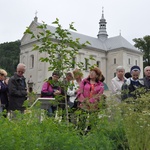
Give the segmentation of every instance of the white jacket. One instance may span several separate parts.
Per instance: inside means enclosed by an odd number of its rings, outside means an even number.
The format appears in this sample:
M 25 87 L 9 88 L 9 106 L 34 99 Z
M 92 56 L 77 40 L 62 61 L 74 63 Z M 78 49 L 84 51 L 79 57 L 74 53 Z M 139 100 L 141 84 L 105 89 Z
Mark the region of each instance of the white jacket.
M 69 97 L 69 101 L 73 103 L 74 103 L 74 102 L 76 98 L 76 91 L 79 87 L 79 85 L 76 80 L 72 80 L 71 82 L 70 80 L 70 85 L 67 90 L 67 94 Z

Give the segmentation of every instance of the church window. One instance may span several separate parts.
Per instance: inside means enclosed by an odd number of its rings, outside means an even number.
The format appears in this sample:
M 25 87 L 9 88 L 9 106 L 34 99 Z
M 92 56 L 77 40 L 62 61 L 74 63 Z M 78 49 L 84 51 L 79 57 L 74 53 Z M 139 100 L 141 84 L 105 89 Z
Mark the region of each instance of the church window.
M 128 58 L 128 63 L 130 66 L 131 61 L 130 63 L 130 58 Z
M 96 63 L 98 68 L 100 68 L 100 61 L 97 61 Z
M 33 68 L 34 66 L 34 55 L 31 55 L 30 58 L 30 68 Z
M 88 70 L 88 59 L 85 58 L 85 70 Z
M 137 65 L 138 64 L 136 59 L 135 61 L 135 65 Z
M 116 58 L 114 58 L 114 64 L 116 64 Z
M 116 77 L 116 71 L 114 74 L 114 77 Z

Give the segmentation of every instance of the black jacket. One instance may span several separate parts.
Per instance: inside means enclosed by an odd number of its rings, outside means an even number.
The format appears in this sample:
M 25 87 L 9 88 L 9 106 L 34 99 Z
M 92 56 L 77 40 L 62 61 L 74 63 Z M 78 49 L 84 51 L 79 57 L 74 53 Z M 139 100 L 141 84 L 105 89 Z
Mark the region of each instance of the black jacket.
M 146 77 L 143 78 L 145 88 L 148 89 L 150 89 L 150 80 Z
M 8 109 L 10 110 L 14 110 L 12 111 L 17 110 L 24 111 L 25 107 L 23 107 L 23 104 L 24 102 L 27 98 L 27 94 L 25 78 L 23 77 L 18 76 L 15 72 L 14 76 L 12 76 L 9 80 L 8 84 L 9 98 L 9 105 Z
M 122 100 L 125 100 L 127 98 L 132 97 L 136 99 L 137 98 L 137 94 L 140 94 L 133 91 L 135 91 L 139 88 L 140 88 L 144 87 L 144 83 L 143 79 L 140 79 L 136 82 L 131 80 L 131 78 L 130 78 L 126 80 L 122 86 L 122 93 L 121 91 L 122 95 L 121 93 Z

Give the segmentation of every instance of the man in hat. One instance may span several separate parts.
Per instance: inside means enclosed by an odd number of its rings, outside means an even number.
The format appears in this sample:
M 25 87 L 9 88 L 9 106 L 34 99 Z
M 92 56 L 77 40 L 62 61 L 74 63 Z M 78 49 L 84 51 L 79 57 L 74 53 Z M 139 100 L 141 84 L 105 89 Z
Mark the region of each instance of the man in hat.
M 138 88 L 144 87 L 144 83 L 143 80 L 139 80 L 139 77 L 141 70 L 139 66 L 132 66 L 130 70 L 131 77 L 127 79 L 123 85 L 122 86 L 122 100 L 126 100 L 124 99 L 131 97 L 136 98 L 137 96 L 137 94 L 136 93 L 132 93 Z

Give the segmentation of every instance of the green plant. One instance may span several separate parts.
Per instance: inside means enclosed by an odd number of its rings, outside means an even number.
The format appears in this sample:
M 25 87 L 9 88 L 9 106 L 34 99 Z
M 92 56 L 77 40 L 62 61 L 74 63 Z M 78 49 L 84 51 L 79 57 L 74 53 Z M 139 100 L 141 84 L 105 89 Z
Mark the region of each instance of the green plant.
M 144 94 L 142 94 L 136 99 L 131 98 L 126 100 L 126 102 L 122 105 L 123 113 L 124 124 L 125 130 L 130 148 L 130 149 L 135 150 L 140 149 L 144 150 L 148 150 L 150 147 L 149 141 L 150 137 L 150 133 L 149 135 L 150 129 L 150 106 L 150 93 L 148 92 Z

